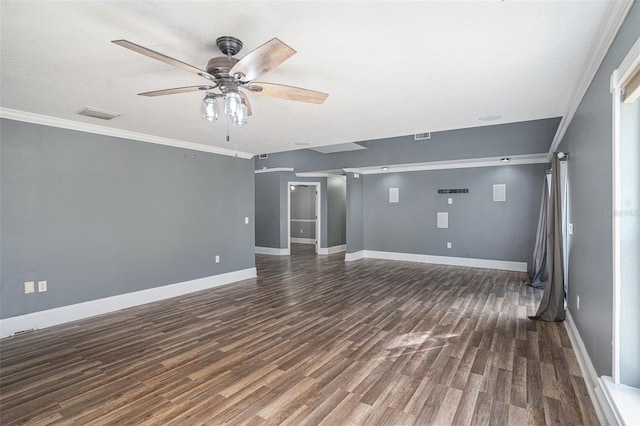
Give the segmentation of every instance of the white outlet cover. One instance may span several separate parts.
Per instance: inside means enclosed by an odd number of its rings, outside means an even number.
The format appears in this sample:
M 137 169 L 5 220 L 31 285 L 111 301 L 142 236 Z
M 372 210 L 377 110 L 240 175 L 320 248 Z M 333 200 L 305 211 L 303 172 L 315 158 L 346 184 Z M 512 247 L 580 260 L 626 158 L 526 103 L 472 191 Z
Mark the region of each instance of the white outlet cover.
M 215 262 L 218 263 L 220 262 L 220 257 L 221 256 L 217 255 L 215 257 Z
M 38 284 L 38 292 L 46 292 L 47 290 L 47 281 L 39 281 Z
M 449 205 L 453 204 L 453 200 L 452 198 L 448 198 L 448 203 Z
M 568 225 L 568 231 L 569 235 L 573 235 L 573 225 L 574 224 L 570 223 Z
M 27 281 L 29 282 L 24 282 L 24 290 L 25 294 L 34 293 L 35 291 L 35 282 L 33 281 Z
M 447 242 L 447 248 L 450 248 L 448 249 L 452 248 L 452 246 L 451 242 Z
M 249 224 L 249 217 L 245 217 L 244 219 L 244 223 L 247 224 Z

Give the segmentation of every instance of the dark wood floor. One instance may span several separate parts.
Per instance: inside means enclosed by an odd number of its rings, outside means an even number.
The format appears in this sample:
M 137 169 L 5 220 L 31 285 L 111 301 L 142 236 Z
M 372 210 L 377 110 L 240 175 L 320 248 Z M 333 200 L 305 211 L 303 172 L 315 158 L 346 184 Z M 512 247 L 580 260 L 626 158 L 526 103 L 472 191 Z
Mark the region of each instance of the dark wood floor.
M 533 314 L 541 293 L 520 283 L 524 277 L 521 273 L 367 259 L 345 263 L 342 254 L 323 256 L 300 254 L 287 257 L 257 255 L 259 278 L 1 340 L 0 424 L 22 424 L 290 424 L 363 425 L 598 424 L 563 323 L 532 322 L 526 316 Z

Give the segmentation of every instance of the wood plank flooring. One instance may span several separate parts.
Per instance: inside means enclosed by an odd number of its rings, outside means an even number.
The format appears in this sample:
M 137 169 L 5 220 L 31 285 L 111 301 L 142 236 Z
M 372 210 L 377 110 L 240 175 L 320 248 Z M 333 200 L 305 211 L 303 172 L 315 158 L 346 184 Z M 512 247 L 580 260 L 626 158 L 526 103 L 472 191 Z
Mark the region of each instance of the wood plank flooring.
M 577 424 L 594 425 L 598 423 L 563 324 L 530 321 L 542 293 L 522 284 L 522 273 L 367 259 L 344 263 L 342 254 L 318 257 L 302 250 L 289 257 L 256 255 L 259 278 L 13 337 L 0 341 L 0 424 L 49 424 L 304 425 L 510 425 Z

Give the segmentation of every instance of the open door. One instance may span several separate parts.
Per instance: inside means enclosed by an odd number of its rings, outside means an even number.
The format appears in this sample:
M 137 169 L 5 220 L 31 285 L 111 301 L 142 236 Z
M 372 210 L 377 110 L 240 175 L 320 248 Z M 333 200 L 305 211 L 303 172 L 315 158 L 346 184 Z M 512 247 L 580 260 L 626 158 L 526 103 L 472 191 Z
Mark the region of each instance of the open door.
M 290 254 L 310 254 L 313 246 L 313 253 L 318 254 L 320 242 L 320 182 L 288 182 L 289 191 L 288 192 L 288 245 Z

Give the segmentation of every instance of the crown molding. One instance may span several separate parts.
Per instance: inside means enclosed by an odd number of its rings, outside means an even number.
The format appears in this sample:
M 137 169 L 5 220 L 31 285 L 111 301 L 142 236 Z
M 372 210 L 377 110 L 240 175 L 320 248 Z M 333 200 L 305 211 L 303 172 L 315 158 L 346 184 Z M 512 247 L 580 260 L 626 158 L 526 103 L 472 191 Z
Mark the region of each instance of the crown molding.
M 254 154 L 185 141 L 167 138 L 129 131 L 70 120 L 1 107 L 0 108 L 0 118 L 59 128 L 126 139 L 156 144 L 210 153 L 247 159 L 253 158 Z
M 491 157 L 464 159 L 431 162 L 375 166 L 356 168 L 345 168 L 344 171 L 350 173 L 357 173 L 365 175 L 374 174 L 399 173 L 404 172 L 436 170 L 487 167 L 492 167 L 507 166 L 529 164 L 547 164 L 546 153 L 539 153 L 537 154 L 532 154 Z M 506 163 L 501 160 L 506 157 L 510 159 Z M 382 167 L 388 168 L 383 171 Z
M 345 178 L 345 176 L 333 173 L 325 172 L 300 172 L 295 174 L 298 177 L 323 178 L 334 177 L 341 178 Z
M 291 167 L 284 167 L 266 168 L 265 166 L 265 168 L 254 170 L 255 175 L 256 174 L 264 173 L 277 172 L 291 172 L 295 169 Z
M 568 105 L 559 125 L 556 133 L 547 154 L 547 160 L 550 161 L 555 151 L 562 140 L 579 106 L 608 51 L 634 2 L 632 0 L 608 1 L 606 17 L 598 29 L 596 39 L 590 51 L 592 53 L 587 59 L 582 68 L 582 73 L 578 78 Z

